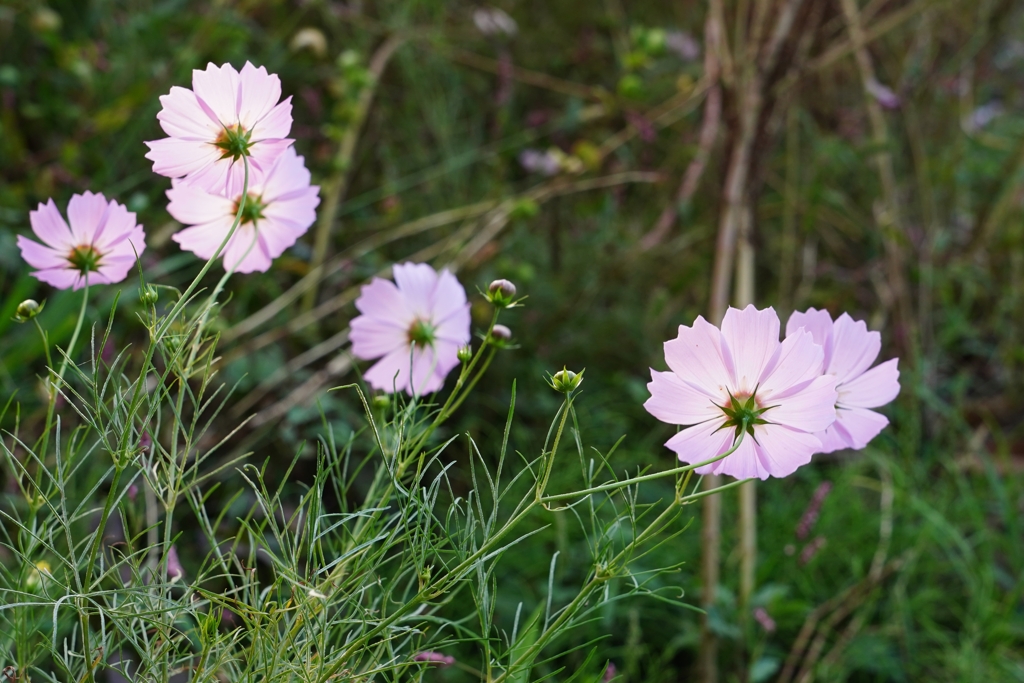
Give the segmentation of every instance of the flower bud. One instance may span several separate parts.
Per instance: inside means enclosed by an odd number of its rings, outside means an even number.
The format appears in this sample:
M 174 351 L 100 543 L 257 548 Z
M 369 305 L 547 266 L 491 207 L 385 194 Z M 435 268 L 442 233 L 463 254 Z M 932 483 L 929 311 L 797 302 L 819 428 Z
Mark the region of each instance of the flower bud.
M 569 371 L 563 367 L 563 370 L 557 372 L 550 378 L 549 383 L 552 388 L 561 393 L 570 393 L 579 387 L 583 379 L 583 370 L 579 373 Z
M 459 348 L 457 352 L 457 356 L 459 361 L 463 363 L 467 362 L 472 359 L 473 354 L 471 346 L 465 345 Z
M 372 405 L 374 409 L 383 411 L 390 407 L 391 403 L 391 399 L 386 395 L 379 394 L 374 396 L 372 400 Z
M 506 342 L 510 340 L 512 336 L 512 332 L 507 326 L 499 324 L 495 324 L 490 333 L 490 338 L 494 341 L 499 342 Z
M 21 323 L 26 322 L 37 316 L 43 309 L 44 306 L 32 299 L 27 299 L 18 305 L 14 318 L 15 321 Z
M 512 303 L 517 291 L 515 285 L 506 279 L 499 279 L 492 282 L 488 288 L 487 298 L 491 303 L 500 308 L 508 307 Z
M 35 563 L 25 578 L 25 588 L 33 592 L 42 586 L 44 577 L 49 577 L 51 574 L 51 567 L 47 561 L 42 560 Z
M 147 285 L 139 292 L 140 299 L 143 304 L 148 306 L 156 304 L 159 297 L 157 289 L 151 285 Z

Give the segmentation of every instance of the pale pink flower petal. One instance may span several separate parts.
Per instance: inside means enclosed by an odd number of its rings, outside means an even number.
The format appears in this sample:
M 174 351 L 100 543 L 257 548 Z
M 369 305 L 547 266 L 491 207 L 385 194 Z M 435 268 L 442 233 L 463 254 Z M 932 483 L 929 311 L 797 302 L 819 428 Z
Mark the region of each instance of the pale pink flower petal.
M 151 149 L 144 157 L 154 162 L 153 172 L 173 178 L 193 175 L 203 169 L 210 168 L 221 159 L 223 152 L 207 141 L 198 141 L 171 137 L 144 143 Z
M 431 309 L 439 321 L 445 320 L 453 313 L 467 311 L 465 304 L 467 300 L 465 291 L 453 274 L 444 269 L 439 275 L 431 299 Z
M 415 315 L 408 307 L 407 299 L 399 288 L 391 281 L 376 277 L 369 283 L 362 287 L 360 296 L 355 303 L 357 310 L 369 317 L 380 315 L 386 320 L 394 320 L 403 330 L 407 329 L 409 324 L 415 319 Z
M 779 318 L 772 307 L 758 311 L 752 304 L 741 311 L 732 307 L 727 311 L 722 322 L 722 337 L 729 350 L 734 364 L 733 393 L 750 393 L 754 391 L 761 380 L 761 375 L 779 346 Z
M 70 228 L 61 215 L 52 198 L 45 205 L 41 203 L 36 210 L 30 212 L 30 223 L 35 234 L 45 243 L 59 250 L 70 249 L 76 245 Z
M 837 398 L 834 376 L 825 375 L 816 378 L 808 383 L 798 386 L 800 390 L 765 398 L 765 404 L 774 406 L 764 413 L 764 418 L 771 422 L 799 430 L 814 433 L 822 431 L 835 420 L 835 405 Z
M 169 94 L 159 97 L 163 109 L 156 115 L 163 130 L 172 137 L 198 141 L 208 140 L 212 134 L 215 139 L 223 127 L 215 116 L 201 106 L 194 92 L 178 86 L 172 86 Z
M 758 385 L 758 395 L 762 396 L 771 403 L 772 397 L 791 390 L 814 379 L 822 374 L 823 360 L 823 350 L 807 332 L 798 332 L 784 339 Z
M 108 204 L 104 196 L 87 191 L 82 195 L 73 195 L 69 201 L 67 210 L 68 220 L 75 243 L 79 244 L 94 241 L 101 235 L 106 223 L 106 214 L 108 210 Z M 134 227 L 134 223 L 129 228 Z
M 365 314 L 352 320 L 350 338 L 357 339 L 363 354 L 368 349 L 373 348 L 376 355 L 385 355 L 397 349 L 408 349 L 408 324 L 402 325 L 392 320 L 380 319 Z
M 263 272 L 304 234 L 316 219 L 315 210 L 319 203 L 318 187 L 309 185 L 310 176 L 301 157 L 289 147 L 277 160 L 265 176 L 250 179 L 246 202 L 246 214 L 222 253 L 224 267 L 238 273 Z M 191 226 L 171 236 L 183 248 L 204 259 L 210 259 L 229 233 L 242 199 L 242 183 L 229 179 L 230 194 L 223 196 L 195 183 L 174 179 L 167 195 L 170 201 L 167 210 L 176 220 Z M 252 211 L 258 211 L 254 220 Z
M 228 194 L 229 183 L 244 178 L 244 156 L 250 160 L 250 182 L 269 171 L 277 159 L 292 142 L 287 136 L 292 122 L 290 98 L 280 103 L 281 86 L 279 77 L 247 62 L 240 73 L 230 64 L 218 66 L 209 63 L 205 70 L 193 70 L 192 90 L 174 86 L 168 94 L 160 98 L 162 106 L 158 118 L 168 138 L 147 142 L 150 149 L 146 155 L 154 164 L 154 172 L 174 178 L 187 177 L 189 181 L 215 193 Z
M 135 264 L 137 256 L 145 250 L 145 235 L 141 226 L 137 225 L 135 214 L 116 202 L 107 200 L 103 195 L 86 191 L 83 195 L 76 194 L 71 197 L 68 207 L 69 222 L 65 222 L 52 200 L 29 213 L 34 233 L 43 240 L 44 245 L 19 235 L 18 245 L 26 262 L 38 270 L 32 276 L 57 288 L 81 288 L 88 278 L 89 284 L 108 284 L 122 281 Z
M 256 67 L 247 62 L 243 67 L 239 75 L 239 81 L 238 120 L 245 128 L 250 129 L 262 120 L 277 104 L 282 94 L 279 76 L 269 74 L 264 66 Z
M 411 395 L 415 393 L 409 388 L 409 370 L 411 362 L 411 349 L 406 345 L 402 346 L 389 352 L 363 374 L 363 378 L 372 388 L 389 393 L 405 392 Z M 356 342 L 353 338 L 353 353 L 355 353 Z M 352 332 L 354 337 L 355 330 L 353 328 Z
M 230 126 L 239 123 L 238 109 L 239 91 L 239 75 L 232 65 L 226 64 L 218 67 L 210 63 L 204 71 L 193 70 L 193 90 L 200 101 L 209 107 L 223 127 Z
M 837 411 L 837 418 L 835 423 L 829 427 L 827 437 L 823 441 L 823 446 L 821 452 L 826 453 L 846 448 L 862 449 L 889 424 L 888 418 L 874 411 L 862 408 L 849 408 L 839 407 Z
M 758 459 L 764 470 L 764 474 L 758 474 L 759 478 L 766 479 L 768 475 L 779 477 L 788 476 L 798 468 L 810 462 L 812 455 L 820 450 L 821 442 L 815 435 L 779 424 L 767 424 L 757 430 Z
M 825 429 L 835 420 L 836 378 L 821 375 L 824 352 L 809 333 L 799 330 L 779 344 L 779 319 L 772 308 L 757 310 L 752 305 L 743 310 L 730 309 L 724 318 L 722 333 L 699 317 L 692 328 L 680 327 L 678 338 L 664 344 L 670 374 L 652 371 L 651 396 L 644 407 L 657 418 L 675 424 L 694 424 L 665 442 L 684 463 L 696 464 L 729 451 L 742 428 L 742 439 L 733 453 L 714 463 L 696 469 L 699 474 L 726 474 L 739 478 L 761 478 L 787 476 L 809 460 L 822 443 L 813 433 Z
M 406 263 L 393 266 L 393 275 L 398 288 L 404 293 L 409 306 L 416 316 L 426 317 L 433 314 L 434 293 L 438 280 L 438 273 L 427 264 L 419 263 Z
M 844 406 L 863 408 L 874 408 L 882 406 L 890 402 L 898 395 L 900 388 L 898 380 L 899 374 L 897 367 L 898 359 L 891 359 L 842 384 L 839 397 L 839 403 Z
M 359 359 L 381 359 L 364 374 L 365 381 L 375 389 L 385 391 L 405 391 L 411 395 L 429 394 L 440 389 L 447 374 L 459 364 L 458 349 L 470 340 L 470 316 L 465 291 L 455 278 L 446 270 L 439 274 L 426 264 L 396 264 L 393 268 L 396 284 L 377 278 L 363 287 L 355 307 L 362 313 L 351 322 L 352 353 Z
M 464 330 L 470 326 L 471 320 L 470 310 L 468 305 L 464 305 L 451 313 L 437 325 L 436 332 L 437 338 L 458 344 L 464 344 Z
M 272 261 L 263 243 L 259 238 L 259 233 L 253 229 L 251 224 L 242 224 L 235 232 L 224 251 L 222 258 L 225 268 L 237 273 L 244 274 L 255 272 L 264 272 L 268 270 Z
M 665 446 L 676 453 L 679 460 L 687 464 L 695 464 L 709 460 L 727 451 L 733 445 L 733 429 L 724 426 L 724 420 L 717 419 L 700 423 L 682 430 L 666 441 Z M 706 474 L 713 473 L 713 468 L 728 459 L 728 457 L 721 461 L 696 469 L 697 474 Z
M 20 234 L 17 238 L 17 244 L 21 252 L 22 257 L 32 268 L 41 269 L 63 268 L 67 264 L 66 251 L 59 251 L 40 244 Z
M 836 375 L 839 384 L 843 384 L 865 372 L 876 359 L 881 349 L 881 335 L 875 331 L 868 331 L 864 321 L 854 321 L 848 314 L 844 313 L 834 322 L 832 340 L 833 353 L 825 372 Z
M 809 331 L 824 342 L 826 357 L 823 373 L 836 378 L 836 420 L 828 427 L 815 433 L 823 443 L 819 452 L 827 453 L 846 448 L 861 449 L 889 423 L 886 417 L 866 409 L 882 406 L 895 398 L 899 391 L 897 359 L 891 359 L 872 369 L 868 369 L 877 357 L 881 346 L 880 333 L 868 331 L 864 321 L 855 321 L 845 313 L 827 326 L 824 321 L 831 319 L 827 312 L 810 309 L 805 313 L 794 312 L 787 325 L 787 336 L 794 335 L 802 328 Z
M 215 254 L 217 249 L 227 236 L 233 221 L 233 216 L 221 216 L 209 222 L 198 224 L 182 230 L 174 234 L 171 239 L 177 242 L 182 249 L 193 252 L 196 256 L 202 259 L 209 259 Z
M 696 390 L 684 382 L 674 372 L 658 372 L 651 369 L 652 381 L 647 385 L 651 396 L 644 404 L 645 409 L 658 419 L 666 423 L 679 425 L 696 424 L 721 416 L 722 412 L 705 393 Z
M 699 316 L 691 327 L 680 326 L 677 338 L 664 343 L 664 350 L 666 361 L 671 370 L 683 381 L 705 394 L 720 404 L 728 399 L 727 388 L 732 385 L 732 361 L 724 354 L 719 330 Z
M 788 320 L 786 328 L 786 338 L 790 336 L 802 327 L 811 334 L 815 343 L 823 347 L 824 351 L 824 366 L 827 367 L 831 356 L 832 333 L 833 321 L 828 311 L 811 308 L 804 312 L 793 312 Z

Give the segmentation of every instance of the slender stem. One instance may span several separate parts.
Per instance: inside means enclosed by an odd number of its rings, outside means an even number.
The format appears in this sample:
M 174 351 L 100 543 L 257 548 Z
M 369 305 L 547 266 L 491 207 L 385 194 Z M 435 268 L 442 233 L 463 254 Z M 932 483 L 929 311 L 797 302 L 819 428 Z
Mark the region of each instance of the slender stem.
M 706 461 L 659 472 L 610 483 L 578 491 L 541 497 L 539 501 L 543 503 L 574 498 L 595 493 L 620 489 L 635 484 L 691 471 L 714 463 L 727 457 L 736 451 L 742 442 L 744 435 L 742 431 L 739 437 L 731 448 L 719 455 Z M 709 493 L 732 487 L 737 484 L 733 483 L 707 490 L 700 494 L 696 494 L 686 497 L 686 500 L 694 500 L 703 497 Z
M 40 456 L 45 457 L 48 446 L 57 397 L 60 390 L 69 360 L 74 352 L 83 324 L 87 308 L 89 289 L 88 276 L 86 272 L 81 306 L 74 330 L 60 367 L 54 379 L 48 382 L 48 401 L 47 413 L 41 442 L 43 447 L 36 449 Z M 36 319 L 33 319 L 43 338 L 48 368 L 53 369 L 52 361 L 49 349 L 47 336 Z

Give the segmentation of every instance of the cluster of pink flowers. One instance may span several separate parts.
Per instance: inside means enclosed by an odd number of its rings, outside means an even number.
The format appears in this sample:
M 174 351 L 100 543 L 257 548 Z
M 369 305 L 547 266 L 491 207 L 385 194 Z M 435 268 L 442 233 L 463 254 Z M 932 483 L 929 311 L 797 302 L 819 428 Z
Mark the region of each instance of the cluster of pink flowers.
M 880 335 L 843 313 L 834 323 L 827 312 L 813 309 L 791 316 L 784 341 L 779 340 L 780 322 L 773 308 L 759 310 L 750 305 L 745 310 L 729 309 L 720 330 L 699 316 L 692 327 L 680 326 L 677 338 L 664 344 L 668 372 L 651 371 L 650 396 L 644 407 L 661 421 L 686 427 L 665 443 L 685 464 L 709 462 L 735 448 L 731 454 L 695 469 L 699 474 L 725 474 L 740 478 L 784 477 L 810 461 L 812 455 L 847 448 L 862 448 L 888 424 L 887 418 L 871 410 L 891 401 L 900 392 L 896 358 L 869 370 L 880 350 Z
M 900 391 L 896 359 L 871 368 L 880 350 L 880 335 L 844 314 L 834 321 L 825 310 L 793 313 L 780 342 L 780 322 L 774 310 L 749 308 L 728 310 L 720 330 L 700 317 L 664 346 L 669 372 L 653 371 L 647 410 L 660 420 L 685 427 L 665 443 L 684 463 L 703 464 L 697 471 L 739 477 L 787 476 L 817 453 L 863 447 L 887 425 L 887 419 L 872 409 L 890 402 Z M 157 118 L 168 137 L 147 143 L 154 172 L 171 178 L 168 212 L 187 227 L 172 236 L 180 246 L 207 260 L 221 253 L 225 270 L 247 273 L 265 270 L 313 224 L 320 193 L 288 137 L 292 122 L 290 97 L 282 101 L 280 78 L 247 62 L 240 72 L 228 64 L 193 71 L 192 89 L 172 87 Z M 465 291 L 453 274 L 418 263 L 394 265 L 394 282 L 377 278 L 364 287 L 355 305 L 360 313 L 351 323 L 352 352 L 358 358 L 377 361 L 363 376 L 375 390 L 422 395 L 440 390 L 448 373 L 459 364 L 460 351 L 470 340 L 470 312 Z M 22 236 L 17 239 L 24 259 L 37 270 L 33 276 L 59 289 L 122 281 L 146 247 L 144 230 L 125 206 L 88 191 L 70 198 L 67 223 L 52 200 L 30 213 L 31 227 L 42 244 Z M 491 336 L 508 340 L 508 329 L 497 325 Z
M 193 71 L 193 90 L 175 86 L 161 100 L 163 107 L 157 116 L 168 137 L 147 143 L 154 172 L 173 178 L 168 213 L 188 227 L 172 237 L 179 245 L 204 259 L 212 258 L 229 234 L 241 208 L 240 223 L 222 252 L 225 269 L 240 272 L 264 271 L 313 224 L 319 196 L 301 156 L 296 154 L 288 137 L 292 122 L 290 97 L 281 102 L 280 78 L 247 62 L 240 72 L 229 64 Z M 123 281 L 146 246 L 144 230 L 126 207 L 99 194 L 74 194 L 68 204 L 66 223 L 52 199 L 29 214 L 33 231 L 43 244 L 19 235 L 18 244 L 25 261 L 35 269 L 34 277 L 59 289 L 80 288 L 86 284 L 108 284 Z M 247 177 L 248 185 L 242 202 Z

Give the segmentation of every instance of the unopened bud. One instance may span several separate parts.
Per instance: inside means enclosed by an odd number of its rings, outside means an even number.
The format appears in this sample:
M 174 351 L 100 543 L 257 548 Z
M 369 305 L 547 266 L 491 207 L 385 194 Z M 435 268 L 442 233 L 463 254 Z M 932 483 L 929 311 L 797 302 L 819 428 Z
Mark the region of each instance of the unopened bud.
M 379 394 L 374 396 L 372 400 L 372 405 L 374 409 L 380 410 L 384 410 L 391 406 L 391 399 L 387 395 Z
M 51 567 L 47 561 L 41 560 L 33 565 L 25 578 L 25 586 L 29 591 L 33 591 L 41 587 L 43 582 L 44 577 L 51 577 Z
M 14 318 L 15 321 L 21 323 L 26 322 L 37 316 L 43 309 L 44 306 L 32 299 L 27 299 L 18 305 Z
M 509 306 L 513 301 L 517 291 L 515 285 L 506 279 L 499 279 L 494 281 L 489 285 L 487 296 L 488 300 L 496 306 L 502 308 Z
M 151 285 L 146 285 L 140 292 L 139 296 L 142 303 L 147 306 L 156 304 L 158 300 L 159 296 L 157 289 Z
M 471 346 L 465 345 L 459 348 L 457 352 L 457 356 L 459 361 L 464 363 L 470 361 L 473 354 Z
M 507 326 L 499 324 L 495 324 L 492 329 L 490 335 L 491 339 L 498 342 L 505 342 L 511 339 L 512 335 L 511 331 Z
M 570 393 L 579 387 L 583 379 L 583 371 L 576 373 L 568 370 L 563 367 L 563 370 L 556 372 L 550 379 L 550 386 L 557 391 L 561 393 Z

